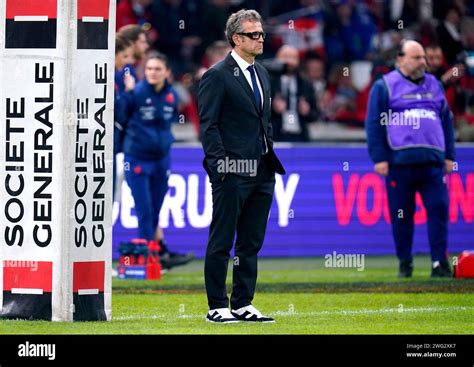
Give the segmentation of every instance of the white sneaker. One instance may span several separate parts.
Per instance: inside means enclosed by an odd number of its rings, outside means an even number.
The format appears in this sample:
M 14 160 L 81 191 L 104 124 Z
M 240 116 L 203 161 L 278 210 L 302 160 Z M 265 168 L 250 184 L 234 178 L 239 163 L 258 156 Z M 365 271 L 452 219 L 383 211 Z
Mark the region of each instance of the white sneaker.
M 214 309 L 209 311 L 206 316 L 206 321 L 210 322 L 219 323 L 236 323 L 240 321 L 232 315 L 228 308 L 220 308 L 218 309 Z
M 237 319 L 241 321 L 253 322 L 272 323 L 276 321 L 272 318 L 267 316 L 262 315 L 259 310 L 252 305 L 247 306 L 243 307 L 236 310 L 232 310 L 231 314 Z

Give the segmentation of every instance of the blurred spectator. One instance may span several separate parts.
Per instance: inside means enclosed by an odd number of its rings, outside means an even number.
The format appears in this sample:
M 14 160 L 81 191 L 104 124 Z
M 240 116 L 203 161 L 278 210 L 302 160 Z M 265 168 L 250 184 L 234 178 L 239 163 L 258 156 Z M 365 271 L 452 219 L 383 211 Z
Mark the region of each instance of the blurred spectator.
M 183 47 L 182 52 L 183 57 L 187 64 L 200 64 L 202 56 L 205 50 L 205 46 L 203 43 L 203 37 L 206 33 L 206 30 L 203 26 L 202 19 L 206 6 L 206 2 L 201 0 L 187 0 L 182 2 L 181 9 L 184 19 L 186 19 L 186 25 L 184 35 L 182 42 Z
M 322 98 L 321 104 L 325 119 L 329 121 L 336 121 L 348 123 L 354 123 L 356 120 L 357 103 L 358 93 L 352 84 L 352 80 L 350 76 L 350 69 L 348 64 L 340 64 L 332 67 L 329 77 L 328 87 Z
M 207 5 L 204 10 L 202 21 L 202 26 L 205 27 L 205 32 L 203 32 L 203 40 L 202 47 L 206 50 L 208 46 L 209 46 L 218 40 L 225 40 L 224 32 L 223 31 L 225 28 L 227 19 L 231 13 L 229 0 L 209 0 Z
M 466 95 L 466 109 L 458 116 L 457 123 L 460 141 L 474 141 L 474 31 L 472 26 L 469 31 L 465 35 L 465 43 L 466 51 L 461 60 L 464 64 L 466 69 L 464 75 L 460 80 L 460 86 Z
M 365 109 L 369 88 L 364 89 L 354 85 L 350 75 L 343 73 L 340 64 L 344 64 L 351 71 L 355 61 L 372 61 L 372 80 L 394 69 L 398 43 L 403 39 L 417 39 L 426 49 L 429 70 L 443 82 L 450 107 L 458 118 L 464 115 L 473 90 L 472 76 L 468 71 L 465 60 L 474 60 L 462 51 L 468 50 L 473 26 L 470 16 L 474 15 L 474 2 L 467 0 L 396 0 L 223 0 L 118 0 L 117 11 L 117 26 L 123 34 L 125 24 L 133 24 L 142 30 L 136 43 L 135 60 L 142 60 L 148 41 L 152 47 L 168 54 L 174 78 L 174 84 L 180 95 L 180 111 L 185 121 L 193 123 L 197 133 L 199 129 L 196 106 L 196 93 L 201 76 L 211 66 L 225 57 L 229 50 L 222 30 L 230 13 L 241 8 L 254 8 L 260 10 L 265 19 L 264 28 L 268 35 L 265 49 L 260 61 L 271 68 L 276 65 L 276 52 L 284 45 L 290 45 L 298 51 L 299 59 L 304 60 L 298 82 L 306 86 L 311 85 L 315 99 L 315 108 L 310 108 L 312 116 L 300 119 L 299 113 L 290 116 L 298 116 L 294 129 L 302 132 L 278 137 L 279 132 L 285 131 L 283 114 L 273 111 L 281 126 L 275 135 L 277 139 L 301 141 L 308 139 L 305 135 L 306 120 L 323 119 L 329 121 L 338 121 L 356 125 L 364 121 Z M 143 62 L 138 61 L 125 67 L 137 80 L 143 78 Z M 281 95 L 281 91 L 273 91 L 277 109 L 284 107 L 287 114 L 290 107 Z M 273 73 L 276 86 L 282 88 L 282 74 L 289 75 L 277 66 Z M 440 44 L 438 48 L 429 48 L 433 44 Z
M 433 14 L 435 18 L 439 20 L 443 20 L 445 16 L 448 9 L 453 6 L 456 6 L 464 16 L 470 16 L 470 17 L 474 16 L 474 2 L 471 0 L 432 0 L 433 10 Z
M 317 110 L 315 94 L 310 83 L 298 74 L 300 62 L 298 50 L 291 46 L 285 45 L 277 52 L 277 59 L 282 63 L 286 65 L 286 71 L 283 75 L 272 78 L 272 104 L 273 112 L 272 116 L 273 130 L 273 136 L 275 141 L 288 141 L 292 142 L 309 140 L 308 127 L 308 123 L 316 121 L 317 115 Z
M 458 120 L 458 124 L 459 140 L 466 142 L 474 142 L 474 96 L 471 95 L 469 102 L 468 100 L 468 105 L 464 114 L 460 116 Z
M 181 56 L 181 44 L 187 19 L 183 19 L 180 7 L 182 0 L 161 0 L 159 1 L 155 1 L 152 5 L 152 25 L 158 34 L 157 40 L 155 41 L 154 46 L 158 51 L 165 52 L 168 56 L 170 61 L 170 65 L 173 70 L 182 69 L 176 65 L 180 64 Z
M 463 51 L 463 47 L 461 39 L 460 27 L 462 14 L 458 7 L 452 6 L 447 11 L 444 20 L 437 28 L 438 40 L 445 55 L 448 64 L 452 65 L 456 63 L 458 55 Z
M 269 16 L 274 17 L 272 16 L 277 16 L 286 13 L 291 12 L 300 8 L 299 4 L 295 1 L 279 0 L 274 0 L 270 2 L 269 3 Z
M 451 68 L 448 69 L 443 66 L 443 55 L 441 47 L 437 45 L 430 45 L 425 48 L 427 63 L 427 71 L 433 74 L 442 84 L 445 89 L 447 99 L 451 109 L 456 116 L 464 112 L 466 104 L 466 94 L 461 84 L 461 79 L 465 73 L 465 66 L 462 64 L 457 64 Z
M 306 55 L 304 75 L 312 85 L 315 93 L 318 109 L 321 109 L 320 102 L 322 99 L 327 86 L 325 71 L 325 66 L 323 61 L 317 54 L 311 53 Z
M 321 0 L 299 0 L 299 6 L 292 11 L 279 15 L 269 20 L 270 26 L 265 28 L 274 35 L 266 48 L 265 54 L 273 56 L 273 49 L 278 50 L 283 45 L 291 45 L 300 51 L 300 56 L 304 56 L 307 51 L 316 52 L 321 55 L 325 55 L 323 33 L 324 14 L 320 5 Z
M 465 36 L 465 46 L 466 50 L 463 56 L 460 60 L 465 66 L 466 70 L 464 77 L 461 80 L 463 87 L 471 93 L 471 96 L 474 92 L 474 26 L 467 32 Z
M 198 140 L 200 132 L 199 125 L 199 119 L 197 107 L 197 99 L 194 93 L 195 91 L 194 86 L 199 87 L 198 82 L 194 79 L 194 75 L 191 71 L 182 75 L 179 85 L 179 87 L 177 83 L 173 84 L 181 98 L 180 105 L 180 120 L 182 114 L 184 117 L 184 121 L 193 125 L 195 136 L 194 140 Z M 179 91 L 182 87 L 183 92 Z M 185 91 L 186 95 L 183 95 Z
M 231 48 L 227 41 L 216 41 L 207 48 L 203 60 L 203 65 L 195 70 L 194 72 L 185 74 L 182 79 L 183 85 L 190 92 L 190 103 L 183 106 L 183 112 L 186 117 L 186 121 L 190 121 L 193 125 L 198 136 L 200 136 L 200 130 L 197 109 L 197 99 L 199 87 L 199 83 L 204 73 L 212 66 L 225 58 L 232 49 Z
M 372 72 L 373 80 L 377 79 L 395 68 L 395 62 L 398 50 L 398 46 L 403 38 L 403 36 L 401 33 L 394 30 L 390 30 L 380 34 L 375 38 L 376 47 L 377 51 L 375 56 L 373 60 L 373 67 Z
M 324 32 L 324 40 L 327 59 L 330 64 L 340 62 L 347 62 L 366 59 L 372 51 L 372 44 L 373 38 L 376 32 L 376 27 L 373 20 L 369 15 L 363 3 L 355 6 L 353 1 L 344 0 L 337 3 L 333 9 L 333 12 L 327 14 Z
M 146 34 L 145 30 L 141 27 L 137 25 L 127 25 L 120 28 L 119 32 L 121 36 L 129 40 L 133 43 L 133 55 L 135 59 L 135 62 L 142 60 L 145 56 L 145 55 L 149 48 L 149 45 L 146 38 Z
M 117 178 L 116 155 L 122 151 L 123 138 L 125 133 L 126 119 L 125 103 L 123 99 L 123 93 L 133 90 L 135 79 L 128 74 L 125 77 L 123 70 L 126 65 L 133 62 L 133 46 L 130 41 L 119 34 L 117 34 L 115 40 L 115 67 L 114 104 L 114 146 L 113 151 L 114 155 L 113 174 L 113 198 L 115 201 L 115 192 L 117 188 Z M 128 85 L 128 90 L 126 85 Z
M 116 29 L 118 30 L 122 27 L 126 25 L 133 24 L 137 24 L 142 26 L 149 22 L 150 16 L 148 10 L 149 5 L 154 1 L 152 0 L 122 0 L 117 4 L 116 17 Z
M 210 45 L 206 50 L 205 55 L 205 59 L 203 64 L 206 69 L 212 66 L 218 62 L 224 59 L 227 55 L 232 49 L 227 41 L 216 41 Z
M 458 64 L 453 67 L 449 69 L 445 68 L 443 64 L 443 53 L 441 47 L 438 45 L 430 45 L 425 48 L 427 63 L 427 71 L 435 75 L 442 83 L 445 88 L 459 80 L 464 74 L 465 68 L 463 64 Z
M 147 52 L 149 48 L 148 42 L 146 38 L 146 33 L 144 29 L 138 25 L 127 25 L 120 28 L 118 33 L 123 37 L 133 44 L 133 60 L 128 66 L 132 76 L 141 80 L 144 78 L 144 60 Z
M 180 80 L 176 79 L 174 74 L 170 71 L 170 75 L 168 78 L 168 82 L 172 85 L 176 92 L 179 100 L 178 111 L 179 112 L 178 121 L 181 124 L 188 122 L 192 123 L 195 129 L 196 136 L 195 134 L 196 140 L 199 135 L 199 129 L 195 127 L 199 125 L 199 120 L 197 108 L 197 104 L 190 90 L 190 86 L 192 82 L 192 77 L 191 73 L 187 73 L 182 76 Z
M 215 64 L 224 59 L 227 55 L 232 49 L 227 41 L 216 41 L 206 49 L 203 65 L 196 70 L 194 74 L 194 84 L 190 87 L 192 91 L 191 92 L 197 101 L 198 87 L 199 89 L 199 82 L 203 74 L 211 67 Z
M 123 68 L 128 64 L 133 63 L 134 59 L 133 55 L 134 47 L 130 40 L 124 37 L 120 34 L 116 34 L 115 43 L 115 78 L 116 88 L 119 92 L 123 92 L 125 88 L 125 84 L 121 78 L 121 74 L 116 74 L 122 72 Z
M 389 17 L 391 21 L 391 28 L 399 30 L 415 25 L 420 19 L 420 0 L 402 0 L 400 1 L 389 1 L 386 5 L 387 12 L 389 13 Z
M 194 78 L 197 83 L 198 84 L 203 74 L 211 67 L 215 64 L 224 59 L 227 55 L 232 49 L 229 44 L 225 41 L 216 41 L 206 49 L 205 55 L 203 59 L 202 66 L 197 69 L 194 74 Z M 198 85 L 196 85 L 195 91 L 195 95 L 197 99 Z
M 377 28 L 377 30 L 381 32 L 387 30 L 390 24 L 388 11 L 386 11 L 388 7 L 386 5 L 386 1 L 374 0 L 365 0 L 365 4 L 367 8 L 368 14 Z
M 179 0 L 160 0 L 153 3 L 151 8 L 152 18 L 152 25 L 158 34 L 154 47 L 160 51 L 166 52 L 169 58 L 171 67 L 174 73 L 179 75 L 186 71 L 187 66 L 194 59 L 194 50 L 202 43 L 201 33 L 203 24 L 202 20 L 201 9 L 199 6 L 199 2 L 195 0 L 189 0 L 185 1 Z

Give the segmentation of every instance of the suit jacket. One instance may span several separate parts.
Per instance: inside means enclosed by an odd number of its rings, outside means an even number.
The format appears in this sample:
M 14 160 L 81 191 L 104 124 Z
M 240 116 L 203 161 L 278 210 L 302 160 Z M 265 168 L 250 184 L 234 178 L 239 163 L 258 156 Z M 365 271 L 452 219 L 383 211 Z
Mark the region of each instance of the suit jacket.
M 253 92 L 243 73 L 234 59 L 229 53 L 225 59 L 212 67 L 205 73 L 200 81 L 198 103 L 201 132 L 201 139 L 205 155 L 203 165 L 212 183 L 226 174 L 217 171 L 218 161 L 227 157 L 231 159 L 261 160 L 262 156 L 262 128 L 266 137 L 268 149 L 266 160 L 274 171 L 281 174 L 285 174 L 285 170 L 273 150 L 273 134 L 270 116 L 271 112 L 271 100 L 270 79 L 267 71 L 262 65 L 255 63 L 256 72 L 263 90 L 263 109 L 257 106 Z M 248 177 L 251 173 L 236 173 Z

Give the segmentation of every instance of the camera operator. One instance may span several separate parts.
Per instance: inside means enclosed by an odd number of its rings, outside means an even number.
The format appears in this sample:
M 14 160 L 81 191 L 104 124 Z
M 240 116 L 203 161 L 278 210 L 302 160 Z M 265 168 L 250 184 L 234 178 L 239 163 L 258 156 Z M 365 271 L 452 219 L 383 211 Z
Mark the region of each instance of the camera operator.
M 298 50 L 293 47 L 288 45 L 284 45 L 277 52 L 277 62 L 267 63 L 266 65 L 272 75 L 272 121 L 274 129 L 274 137 L 275 141 L 295 142 L 302 142 L 309 141 L 308 124 L 316 120 L 318 113 L 315 94 L 312 85 L 299 74 L 300 59 Z

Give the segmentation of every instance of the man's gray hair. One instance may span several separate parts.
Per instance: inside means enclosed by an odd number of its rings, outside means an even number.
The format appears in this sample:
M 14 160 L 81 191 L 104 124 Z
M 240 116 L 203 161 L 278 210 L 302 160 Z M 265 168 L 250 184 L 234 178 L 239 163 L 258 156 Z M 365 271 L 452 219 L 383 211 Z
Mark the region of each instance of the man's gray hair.
M 232 39 L 232 36 L 237 33 L 243 32 L 242 24 L 245 20 L 253 22 L 262 22 L 262 18 L 258 12 L 254 10 L 241 9 L 238 12 L 231 14 L 227 21 L 225 34 L 231 46 L 235 48 L 235 44 Z

